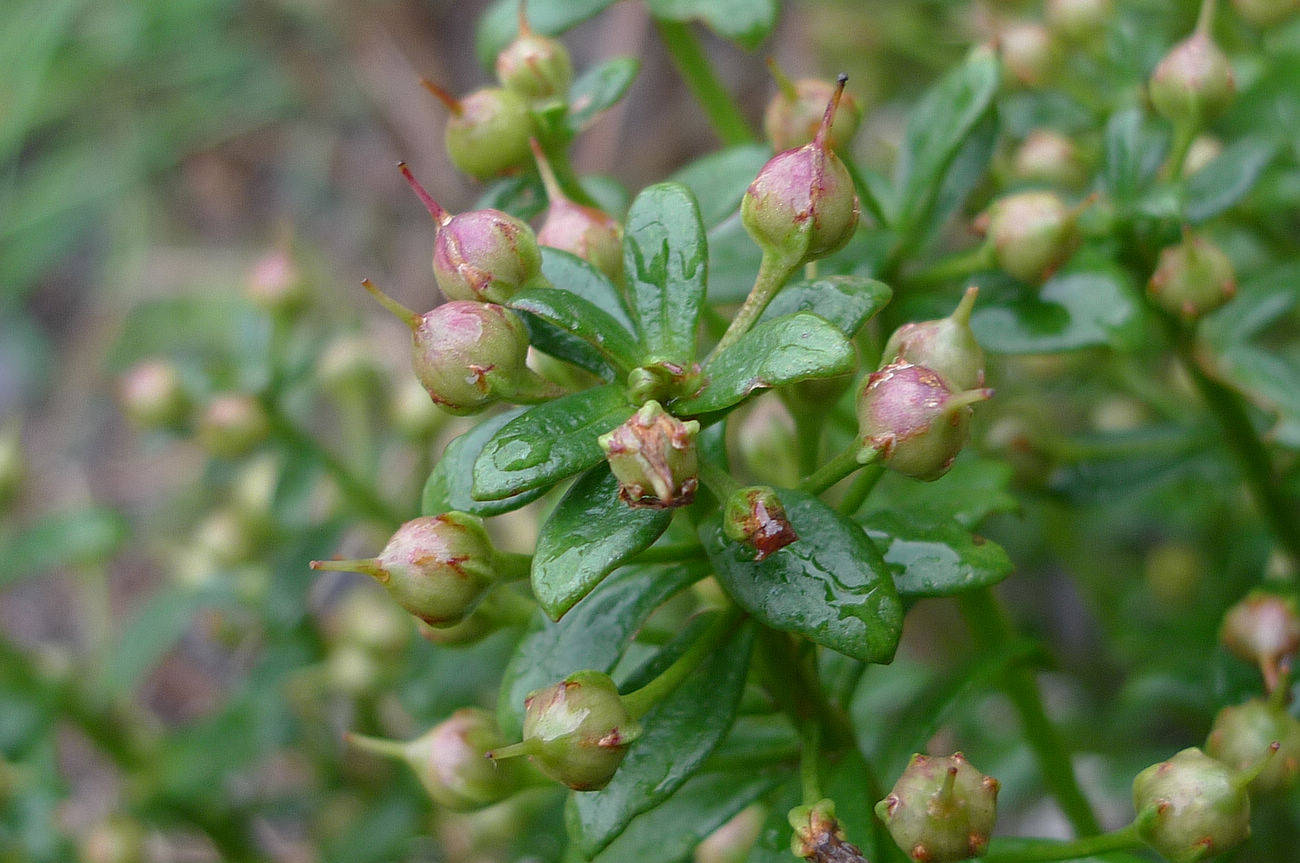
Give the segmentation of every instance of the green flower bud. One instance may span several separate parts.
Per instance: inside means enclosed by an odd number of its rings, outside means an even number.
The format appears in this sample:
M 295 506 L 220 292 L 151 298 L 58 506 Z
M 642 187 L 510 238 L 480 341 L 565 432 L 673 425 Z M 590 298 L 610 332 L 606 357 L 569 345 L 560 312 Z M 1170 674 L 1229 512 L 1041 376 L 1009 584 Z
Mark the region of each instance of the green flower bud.
M 573 80 L 574 72 L 571 57 L 564 45 L 558 41 L 536 33 L 530 28 L 526 13 L 526 3 L 521 0 L 519 7 L 518 25 L 519 35 L 496 58 L 496 75 L 502 86 L 529 101 L 534 101 L 565 96 Z
M 1220 641 L 1231 652 L 1244 661 L 1256 663 L 1260 666 L 1268 691 L 1273 691 L 1282 680 L 1281 663 L 1284 658 L 1300 650 L 1300 612 L 1294 599 L 1256 589 L 1226 612 L 1220 632 Z
M 940 375 L 952 390 L 964 390 L 982 387 L 984 382 L 984 354 L 969 326 L 971 313 L 978 294 L 978 288 L 973 286 L 968 288 L 958 306 L 949 317 L 929 321 L 908 323 L 898 329 L 889 339 L 882 355 L 891 362 L 899 360 L 928 368 Z
M 794 856 L 811 861 L 864 860 L 861 850 L 848 842 L 836 818 L 834 802 L 827 798 L 814 804 L 795 807 L 788 814 L 788 820 L 793 830 L 791 849 Z
M 401 525 L 378 556 L 372 559 L 311 561 L 312 569 L 359 572 L 375 577 L 401 607 L 432 626 L 447 626 L 461 621 L 474 610 L 497 578 L 495 553 L 480 520 L 474 516 L 457 512 L 450 512 L 436 517 L 419 517 Z
M 863 450 L 859 458 L 864 462 L 878 457 L 886 466 L 905 475 L 927 481 L 937 479 L 946 473 L 968 438 L 972 404 L 990 398 L 993 391 L 986 389 L 955 391 L 934 370 L 899 360 L 868 376 L 858 396 L 857 415 Z
M 1054 130 L 1039 129 L 1030 133 L 1015 152 L 1013 159 L 1013 172 L 1016 179 L 1027 182 L 1036 182 L 1075 188 L 1085 184 L 1087 177 L 1074 142 L 1068 137 Z
M 620 483 L 620 498 L 630 506 L 661 509 L 687 505 L 693 501 L 698 484 L 698 461 L 695 440 L 701 425 L 694 420 L 684 422 L 670 414 L 656 401 L 648 401 L 625 423 L 598 438 L 613 473 Z
M 1191 36 L 1173 47 L 1157 65 L 1149 82 L 1149 96 L 1156 111 L 1173 123 L 1198 125 L 1220 114 L 1231 101 L 1235 91 L 1234 75 L 1228 58 L 1209 36 L 1208 21 L 1201 23 Z
M 1268 28 L 1281 23 L 1296 14 L 1300 9 L 1300 0 L 1233 0 L 1233 9 L 1246 21 L 1259 28 Z
M 326 684 L 330 690 L 355 699 L 370 698 L 392 679 L 392 668 L 373 655 L 353 645 L 342 645 L 330 651 L 326 659 L 324 671 Z
M 694 856 L 694 863 L 745 863 L 756 842 L 763 825 L 764 809 L 761 805 L 752 805 L 743 810 L 704 839 L 696 849 Z
M 535 139 L 531 144 L 545 188 L 549 205 L 542 225 L 537 234 L 537 242 L 542 246 L 554 248 L 569 252 L 587 261 L 618 285 L 623 279 L 622 227 L 617 220 L 598 209 L 577 204 L 565 195 L 550 165 Z
M 1037 284 L 1049 278 L 1074 252 L 1079 242 L 1075 213 L 1068 208 L 1058 195 L 1045 191 L 1029 191 L 1009 195 L 995 202 L 988 212 L 988 233 L 997 265 L 1007 273 L 1026 283 Z
M 477 179 L 485 179 L 527 164 L 529 160 L 529 140 L 535 133 L 527 101 L 514 91 L 497 88 L 482 88 L 458 100 L 445 90 L 427 79 L 421 79 L 422 85 L 448 108 L 450 114 L 445 128 L 444 143 L 450 159 L 459 170 Z
M 1056 55 L 1050 32 L 1044 27 L 1036 23 L 1020 22 L 1011 25 L 1000 32 L 998 40 L 1005 80 L 1027 87 L 1036 87 L 1042 85 L 1054 70 Z
M 823 258 L 843 247 L 853 235 L 858 222 L 859 205 L 850 174 L 829 146 L 829 131 L 847 79 L 841 75 L 838 87 L 826 108 L 816 135 L 811 143 L 779 153 L 766 163 L 746 192 L 741 205 L 742 222 L 750 235 L 764 251 L 791 267 Z
M 325 347 L 317 361 L 316 372 L 322 387 L 336 393 L 349 392 L 365 392 L 380 382 L 382 372 L 375 358 L 372 346 L 367 338 L 359 334 L 347 334 L 332 339 Z
M 575 790 L 582 791 L 598 790 L 609 783 L 622 761 L 628 748 L 642 733 L 641 726 L 628 713 L 611 678 L 606 674 L 595 671 L 578 671 L 559 683 L 532 692 L 526 698 L 522 742 L 489 753 L 489 758 L 502 759 L 526 754 L 543 773 Z
M 813 141 L 821 124 L 827 104 L 834 99 L 837 86 L 834 82 L 817 79 L 800 79 L 792 82 L 776 64 L 770 57 L 768 64 L 779 90 L 768 103 L 763 120 L 764 132 L 776 151 L 783 151 L 804 146 Z M 839 150 L 848 144 L 856 132 L 862 119 L 862 111 L 851 95 L 844 93 L 828 132 L 827 145 L 833 150 Z
M 326 634 L 331 648 L 351 648 L 378 659 L 387 664 L 393 664 L 410 643 L 411 619 L 376 589 L 363 586 L 347 592 L 332 611 L 327 622 Z
M 405 377 L 394 389 L 389 407 L 392 423 L 397 432 L 404 437 L 411 440 L 422 440 L 432 437 L 447 424 L 450 414 L 437 406 L 416 378 Z
M 247 454 L 265 439 L 269 431 L 269 423 L 262 405 L 251 395 L 240 393 L 221 393 L 213 397 L 198 420 L 197 433 L 200 444 L 213 454 L 228 458 L 236 458 Z
M 875 810 L 897 844 L 911 859 L 925 863 L 944 863 L 981 856 L 986 849 L 996 820 L 998 781 L 979 772 L 959 752 L 947 757 L 933 757 L 915 754 L 887 797 L 878 803 Z
M 199 524 L 192 541 L 194 549 L 220 568 L 231 568 L 250 560 L 257 551 L 258 539 L 238 513 L 224 506 L 208 514 Z
M 1188 149 L 1183 165 L 1183 175 L 1189 177 L 1198 172 L 1222 154 L 1224 148 L 1221 141 L 1211 135 L 1198 135 L 1192 142 Z
M 1063 39 L 1076 42 L 1085 42 L 1094 38 L 1102 32 L 1113 15 L 1112 0 L 1048 0 L 1046 7 L 1046 18 L 1050 28 Z
M 1145 768 L 1133 782 L 1133 801 L 1139 816 L 1139 835 L 1151 847 L 1173 863 L 1189 863 L 1228 851 L 1244 842 L 1250 836 L 1250 803 L 1244 786 L 1249 780 L 1196 748 L 1187 748 L 1167 761 Z
M 1171 313 L 1192 320 L 1220 307 L 1235 295 L 1237 287 L 1235 273 L 1227 255 L 1202 235 L 1188 231 L 1180 244 L 1165 248 L 1160 254 L 1157 267 L 1148 284 L 1148 292 L 1157 303 Z
M 725 504 L 723 519 L 724 534 L 734 541 L 747 545 L 756 551 L 755 560 L 761 561 L 776 551 L 798 540 L 798 535 L 789 521 L 784 508 L 774 489 L 767 486 L 750 486 L 738 490 L 729 496 Z
M 258 307 L 271 314 L 290 314 L 301 309 L 307 298 L 307 285 L 294 258 L 287 240 L 257 260 L 249 272 L 245 288 L 247 297 Z
M 519 763 L 490 761 L 486 753 L 506 743 L 491 714 L 479 708 L 461 708 L 417 739 L 406 742 L 397 742 L 350 734 L 347 740 L 358 748 L 382 756 L 399 758 L 407 763 L 434 802 L 450 810 L 460 812 L 477 810 L 498 802 L 514 794 L 526 784 L 528 779 L 525 766 Z
M 78 859 L 84 863 L 138 863 L 146 858 L 145 844 L 147 835 L 143 827 L 135 820 L 123 817 L 113 817 L 96 824 L 78 842 Z
M 1293 717 L 1280 705 L 1261 699 L 1252 699 L 1240 705 L 1225 707 L 1217 714 L 1205 746 L 1206 753 L 1231 768 L 1245 772 L 1259 764 L 1262 757 L 1267 759 L 1259 773 L 1248 785 L 1251 792 L 1272 793 L 1292 787 L 1300 773 L 1300 721 Z M 1268 757 L 1270 746 L 1278 744 L 1277 752 Z
M 153 359 L 139 362 L 124 373 L 118 383 L 118 400 L 124 414 L 139 427 L 150 430 L 177 427 L 185 417 L 189 404 L 179 373 L 172 364 L 164 360 Z

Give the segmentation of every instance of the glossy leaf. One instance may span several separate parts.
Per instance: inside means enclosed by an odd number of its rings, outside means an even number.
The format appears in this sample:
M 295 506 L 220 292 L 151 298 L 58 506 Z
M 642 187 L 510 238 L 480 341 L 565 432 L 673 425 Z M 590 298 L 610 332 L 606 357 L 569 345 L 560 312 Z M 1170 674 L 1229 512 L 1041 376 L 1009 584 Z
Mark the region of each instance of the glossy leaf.
M 634 57 L 616 57 L 588 69 L 577 78 L 570 90 L 568 124 L 574 133 L 580 132 L 596 120 L 599 114 L 618 103 L 631 85 L 640 69 L 640 61 Z
M 569 674 L 584 668 L 610 672 L 624 652 L 628 641 L 651 613 L 667 599 L 705 574 L 705 567 L 698 565 L 629 567 L 603 582 L 559 622 L 552 622 L 539 610 L 525 635 L 519 642 L 503 676 L 498 704 L 498 716 L 503 732 L 509 737 L 517 736 L 521 731 L 525 697 L 534 690 L 559 681 Z
M 620 376 L 620 366 L 609 359 L 590 343 L 566 330 L 538 316 L 530 314 L 519 314 L 528 333 L 529 344 L 538 351 L 587 371 L 606 383 L 615 382 Z
M 551 618 L 558 619 L 610 573 L 650 546 L 667 528 L 672 516 L 672 511 L 629 507 L 618 499 L 618 481 L 602 463 L 575 482 L 549 516 L 540 530 L 533 559 L 531 580 L 534 594 L 541 606 Z
M 571 293 L 594 305 L 617 322 L 626 332 L 633 333 L 637 331 L 618 288 L 607 277 L 588 262 L 568 252 L 543 246 L 542 251 L 542 274 L 557 289 Z
M 862 661 L 887 663 L 893 656 L 901 630 L 902 606 L 884 560 L 860 527 L 843 517 L 818 499 L 802 492 L 783 490 L 778 492 L 799 539 L 760 562 L 754 560 L 754 550 L 726 539 L 717 515 L 702 525 L 700 534 L 720 584 L 742 608 L 770 627 L 803 635 L 815 642 Z
M 758 324 L 734 343 L 713 357 L 703 369 L 707 383 L 698 395 L 674 402 L 674 410 L 688 414 L 699 414 L 720 410 L 736 404 L 756 390 L 789 384 L 804 380 L 850 373 L 855 366 L 855 354 L 852 346 L 841 332 L 825 320 L 813 314 L 803 312 Z
M 908 517 L 916 517 L 923 520 L 954 521 L 971 531 L 990 515 L 1018 511 L 1020 504 L 1008 491 L 1012 473 L 1011 468 L 1003 462 L 977 458 L 964 453 L 946 474 L 936 481 L 921 483 L 888 470 L 873 490 L 864 511 L 870 513 L 897 511 Z
M 739 213 L 734 213 L 711 229 L 708 234 L 709 262 L 708 298 L 711 303 L 720 304 L 741 303 L 752 288 L 761 260 L 761 250 L 745 230 Z
M 693 192 L 700 203 L 702 222 L 710 230 L 737 211 L 746 191 L 761 169 L 772 156 L 771 147 L 759 144 L 744 144 L 707 155 L 678 170 L 670 179 L 686 186 Z
M 527 287 L 511 297 L 507 305 L 511 308 L 533 315 L 578 338 L 595 349 L 607 361 L 625 372 L 635 367 L 640 359 L 640 348 L 631 334 L 619 324 L 617 320 L 594 304 L 570 291 L 546 287 Z
M 703 22 L 719 35 L 751 50 L 758 48 L 770 34 L 775 25 L 779 6 L 777 0 L 647 0 L 647 5 L 652 15 L 658 18 L 680 21 L 698 20 Z
M 535 174 L 520 174 L 513 176 L 503 177 L 490 183 L 487 188 L 474 203 L 473 209 L 497 209 L 527 221 L 539 215 L 546 209 L 547 201 L 539 175 Z
M 1101 346 L 1125 349 L 1135 346 L 1140 340 L 1142 332 L 1139 302 L 1126 276 L 1114 269 L 1071 272 L 1056 275 L 1043 285 L 1036 296 L 1019 292 L 983 301 L 973 315 L 971 325 L 980 344 L 991 352 L 1008 354 L 1049 353 Z
M 952 521 L 918 518 L 914 515 L 891 512 L 877 512 L 866 520 L 865 528 L 891 569 L 898 592 L 905 599 L 954 595 L 975 588 L 993 586 L 1010 575 L 1014 566 L 1001 546 L 975 534 Z
M 894 294 L 889 286 L 876 280 L 860 276 L 830 276 L 786 285 L 771 302 L 760 317 L 760 322 L 800 312 L 811 312 L 833 325 L 846 337 L 852 338 L 862 326 L 889 303 Z
M 532 408 L 509 421 L 488 440 L 474 463 L 471 496 L 480 501 L 495 501 L 536 489 L 546 488 L 560 480 L 590 468 L 604 458 L 596 438 L 625 421 L 634 411 L 620 388 L 608 385 L 568 395 Z
M 1252 188 L 1276 153 L 1274 143 L 1257 139 L 1246 139 L 1235 142 L 1226 148 L 1220 155 L 1187 179 L 1185 195 L 1185 214 L 1187 221 L 1195 224 L 1205 222 L 1225 211 L 1242 199 Z
M 600 791 L 574 795 L 566 814 L 571 836 L 584 854 L 594 855 L 616 838 L 636 815 L 651 809 L 677 790 L 700 766 L 729 730 L 744 688 L 754 636 L 753 625 L 748 625 L 707 657 L 697 670 L 642 718 L 643 735 L 630 750 L 610 784 Z
M 487 418 L 469 431 L 452 440 L 447 446 L 432 471 L 424 487 L 421 500 L 421 515 L 431 516 L 454 510 L 484 516 L 497 515 L 517 509 L 541 497 L 547 488 L 540 487 L 497 500 L 481 501 L 471 497 L 474 464 L 486 444 L 504 426 L 524 413 L 528 408 L 516 408 L 501 414 Z
M 528 0 L 527 10 L 529 25 L 534 31 L 548 35 L 556 35 L 594 16 L 612 4 L 616 0 Z M 493 69 L 497 55 L 518 35 L 518 0 L 496 0 L 479 20 L 476 32 L 476 53 L 484 68 Z
M 45 516 L 20 532 L 0 533 L 0 545 L 5 551 L 0 557 L 0 586 L 25 578 L 40 575 L 52 569 L 103 564 L 114 555 L 128 535 L 129 527 L 123 516 L 116 510 L 106 507 L 90 506 Z
M 695 358 L 697 328 L 707 282 L 708 251 L 698 206 L 692 193 L 682 184 L 662 183 L 647 188 L 636 197 L 627 215 L 624 243 L 624 257 L 630 301 L 643 346 L 647 354 L 657 359 L 689 365 Z

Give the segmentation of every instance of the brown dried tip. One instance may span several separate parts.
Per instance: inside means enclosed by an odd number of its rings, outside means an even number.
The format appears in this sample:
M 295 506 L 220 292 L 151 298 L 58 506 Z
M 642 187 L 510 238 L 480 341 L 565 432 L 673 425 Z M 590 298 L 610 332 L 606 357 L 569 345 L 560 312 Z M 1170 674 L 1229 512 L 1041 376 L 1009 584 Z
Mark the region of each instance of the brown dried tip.
M 449 91 L 427 78 L 422 77 L 418 80 L 422 86 L 436 98 L 445 105 L 452 114 L 458 117 L 463 114 L 463 107 L 461 102 Z
M 447 223 L 451 218 L 450 214 L 438 204 L 422 185 L 414 177 L 408 166 L 404 161 L 400 161 L 397 166 L 402 175 L 431 216 L 440 226 Z
M 519 36 L 531 36 L 533 32 L 528 20 L 527 13 L 527 0 L 520 0 L 517 11 L 518 31 Z
M 813 142 L 814 146 L 820 149 L 826 149 L 826 141 L 837 109 L 844 92 L 848 77 L 846 73 L 840 73 L 837 77 L 837 86 L 828 104 Z

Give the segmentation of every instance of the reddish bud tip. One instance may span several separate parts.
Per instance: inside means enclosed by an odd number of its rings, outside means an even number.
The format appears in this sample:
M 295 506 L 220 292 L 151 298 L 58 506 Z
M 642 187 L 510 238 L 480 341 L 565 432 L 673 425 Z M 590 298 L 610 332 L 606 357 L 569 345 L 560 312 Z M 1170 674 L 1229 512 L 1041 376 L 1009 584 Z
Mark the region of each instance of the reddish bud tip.
M 834 117 L 844 93 L 848 78 L 847 74 L 841 72 L 837 77 L 837 85 L 827 106 L 813 143 L 820 149 L 825 149 L 827 145 L 827 140 Z
M 429 79 L 421 77 L 419 81 L 422 86 L 443 104 L 455 116 L 461 116 L 464 111 L 462 103 L 447 90 Z
M 398 163 L 398 168 L 404 178 L 434 220 L 441 226 L 451 219 L 450 214 L 439 205 L 436 201 L 416 179 L 406 163 L 403 161 Z

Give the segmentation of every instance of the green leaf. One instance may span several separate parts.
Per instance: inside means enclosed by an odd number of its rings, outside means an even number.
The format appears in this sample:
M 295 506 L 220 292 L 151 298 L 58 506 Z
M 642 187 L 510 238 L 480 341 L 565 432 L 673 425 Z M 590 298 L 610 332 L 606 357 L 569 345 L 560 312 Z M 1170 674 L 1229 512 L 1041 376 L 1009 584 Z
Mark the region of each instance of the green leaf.
M 696 200 L 688 188 L 678 183 L 661 183 L 646 188 L 635 199 L 627 215 L 624 248 L 625 269 L 629 282 L 629 296 L 643 346 L 653 359 L 689 365 L 695 358 L 697 326 L 707 284 L 708 254 L 704 230 Z
M 1000 127 L 996 113 L 990 110 L 973 127 L 953 157 L 940 183 L 934 203 L 925 219 L 919 240 L 922 246 L 927 246 L 940 239 L 954 212 L 963 205 L 976 187 L 984 180 L 999 137 Z
M 504 735 L 514 738 L 521 733 L 525 696 L 538 688 L 555 683 L 577 670 L 590 669 L 608 672 L 613 669 L 625 650 L 629 640 L 654 610 L 666 600 L 706 574 L 703 564 L 664 566 L 632 566 L 605 580 L 558 622 L 552 622 L 539 610 L 525 635 L 519 642 L 503 674 L 498 702 L 498 716 Z
M 172 647 L 189 631 L 193 618 L 201 609 L 222 604 L 224 598 L 209 591 L 197 591 L 189 587 L 168 585 L 149 596 L 114 640 L 114 648 L 108 653 L 109 661 L 100 682 L 105 688 L 105 693 L 116 698 L 126 696 L 142 683 L 146 675 Z
M 1020 503 L 1007 491 L 1012 475 L 1011 467 L 1003 462 L 977 458 L 965 454 L 957 460 L 947 474 L 935 481 L 921 483 L 888 470 L 873 490 L 866 506 L 866 512 L 897 511 L 907 518 L 914 517 L 923 520 L 954 521 L 971 531 L 991 514 L 1017 512 Z
M 548 35 L 557 35 L 594 16 L 612 4 L 616 0 L 528 0 L 527 10 L 529 25 L 534 31 Z M 497 56 L 518 34 L 518 0 L 498 0 L 479 18 L 475 41 L 476 53 L 484 68 L 493 70 Z
M 430 516 L 452 511 L 459 511 L 484 516 L 492 516 L 515 510 L 541 497 L 546 491 L 546 487 L 539 487 L 497 500 L 481 501 L 471 497 L 471 491 L 474 465 L 485 445 L 507 424 L 526 412 L 528 408 L 516 408 L 484 420 L 467 432 L 454 439 L 448 444 L 431 473 L 423 489 L 420 514 Z
M 829 322 L 848 338 L 854 337 L 862 326 L 889 303 L 894 293 L 889 286 L 876 280 L 860 276 L 830 276 L 791 284 L 782 289 L 763 312 L 759 323 L 799 312 L 810 312 Z
M 1014 566 L 1001 546 L 975 534 L 951 520 L 927 519 L 895 512 L 876 512 L 866 520 L 865 528 L 891 568 L 897 590 L 904 599 L 949 596 L 980 587 L 988 587 L 998 583 L 1010 575 Z
M 739 213 L 735 213 L 708 231 L 709 263 L 708 298 L 711 303 L 720 304 L 740 303 L 745 299 L 752 287 L 761 262 L 761 250 L 745 230 Z
M 552 619 L 559 619 L 609 574 L 647 548 L 668 528 L 672 511 L 629 507 L 618 498 L 619 482 L 602 463 L 577 480 L 557 505 L 541 528 L 534 553 L 531 577 L 533 592 L 541 606 Z
M 607 277 L 588 262 L 568 252 L 543 246 L 542 251 L 542 274 L 556 288 L 573 294 L 594 305 L 611 317 L 627 332 L 635 333 L 636 329 L 625 303 L 618 289 Z
M 1119 201 L 1133 200 L 1150 182 L 1163 161 L 1168 150 L 1168 135 L 1150 122 L 1139 108 L 1130 108 L 1112 115 L 1105 131 L 1105 163 L 1102 174 L 1105 185 L 1110 194 Z
M 737 604 L 770 627 L 803 635 L 815 642 L 865 662 L 889 662 L 896 649 L 902 625 L 902 605 L 884 560 L 862 529 L 816 498 L 798 491 L 780 490 L 779 495 L 799 539 L 760 562 L 753 559 L 754 551 L 725 537 L 717 514 L 700 527 L 701 538 L 718 579 Z
M 1001 72 L 996 56 L 991 50 L 979 49 L 929 89 L 917 104 L 910 115 L 896 174 L 897 199 L 903 203 L 898 221 L 901 231 L 906 233 L 917 230 L 930 222 L 946 176 L 972 131 L 990 114 L 999 85 Z
M 1252 188 L 1276 153 L 1276 147 L 1272 142 L 1256 139 L 1245 139 L 1232 143 L 1220 155 L 1187 179 L 1185 195 L 1185 214 L 1187 221 L 1196 224 L 1203 223 L 1225 211 L 1242 199 Z
M 1119 269 L 1107 269 L 1061 273 L 1046 282 L 1035 296 L 1020 291 L 1010 292 L 990 302 L 982 302 L 974 314 L 971 325 L 979 342 L 985 349 L 995 353 L 1016 354 L 1049 353 L 1101 346 L 1129 349 L 1140 343 L 1142 328 L 1139 302 L 1127 277 Z
M 756 390 L 789 384 L 804 380 L 848 374 L 853 371 L 856 357 L 852 346 L 840 331 L 817 315 L 802 312 L 760 323 L 710 360 L 702 369 L 707 381 L 702 391 L 695 396 L 674 402 L 674 410 L 687 414 L 700 414 L 721 410 L 736 404 Z
M 620 387 L 607 385 L 568 395 L 532 408 L 507 423 L 487 441 L 473 466 L 472 497 L 482 501 L 496 501 L 534 489 L 547 488 L 562 479 L 592 467 L 604 457 L 596 438 L 625 421 L 634 412 Z
M 497 209 L 527 221 L 539 215 L 546 209 L 547 201 L 539 174 L 527 173 L 501 178 L 493 181 L 475 202 L 473 209 Z
M 103 564 L 114 555 L 129 533 L 129 527 L 124 517 L 115 509 L 99 506 L 90 506 L 43 517 L 25 530 L 0 535 L 0 545 L 5 551 L 0 557 L 0 587 L 53 569 Z
M 1288 262 L 1268 269 L 1243 282 L 1233 300 L 1206 317 L 1200 325 L 1199 335 L 1218 350 L 1226 350 L 1232 343 L 1245 342 L 1294 309 L 1299 299 L 1294 285 L 1300 284 L 1300 263 Z
M 752 625 L 741 628 L 732 639 L 719 647 L 675 690 L 642 718 L 643 735 L 631 748 L 611 783 L 601 791 L 573 795 L 566 813 L 571 838 L 582 852 L 591 857 L 613 841 L 634 817 L 653 808 L 679 788 L 697 770 L 730 729 L 747 677 L 754 633 Z
M 777 0 L 647 0 L 647 5 L 652 15 L 658 18 L 679 21 L 698 20 L 703 22 L 719 35 L 750 50 L 758 48 L 770 34 L 775 25 L 779 7 Z
M 761 144 L 744 144 L 722 150 L 705 156 L 678 170 L 670 179 L 688 187 L 700 203 L 702 220 L 706 227 L 711 230 L 738 210 L 744 194 L 761 169 L 772 156 L 771 147 Z
M 626 372 L 637 366 L 641 358 L 641 350 L 634 337 L 609 314 L 594 304 L 570 291 L 547 287 L 526 287 L 510 298 L 507 305 L 511 308 L 531 314 L 574 336 L 592 347 L 614 367 Z
M 594 122 L 598 115 L 619 102 L 633 82 L 640 69 L 640 60 L 634 57 L 617 57 L 590 68 L 577 78 L 570 90 L 568 124 L 573 133 L 577 134 Z

